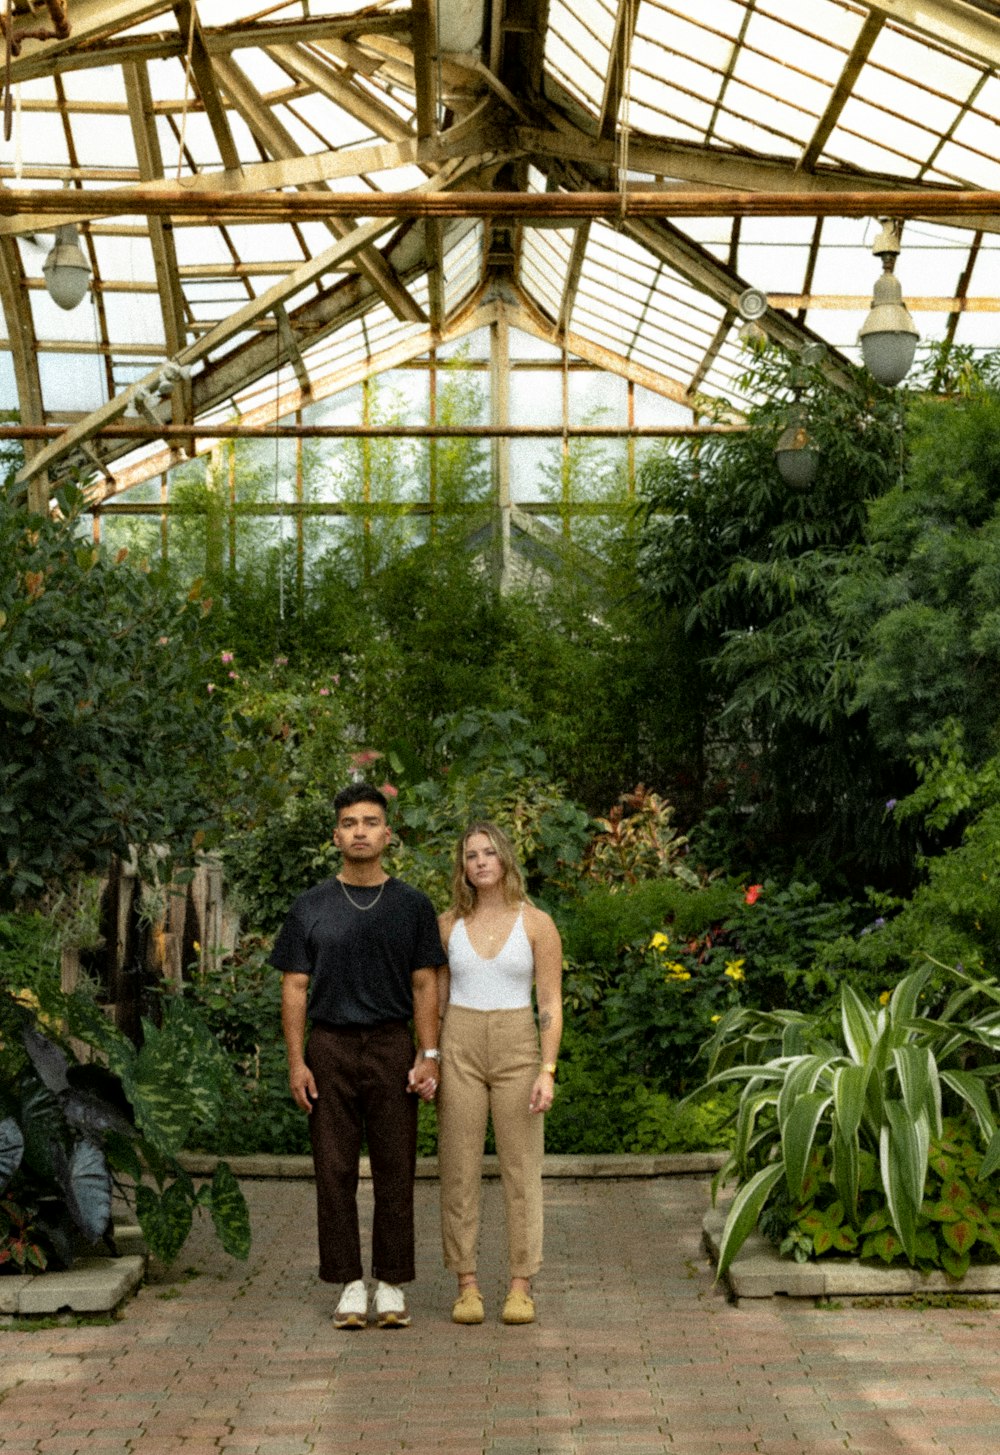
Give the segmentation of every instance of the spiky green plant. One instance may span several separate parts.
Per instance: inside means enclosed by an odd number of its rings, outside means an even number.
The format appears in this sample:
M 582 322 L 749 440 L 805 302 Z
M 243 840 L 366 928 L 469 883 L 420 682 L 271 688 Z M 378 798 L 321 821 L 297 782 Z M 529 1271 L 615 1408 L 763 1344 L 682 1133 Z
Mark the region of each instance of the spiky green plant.
M 713 1193 L 735 1177 L 738 1185 L 721 1238 L 718 1272 L 723 1275 L 770 1200 L 783 1192 L 794 1204 L 804 1202 L 804 1183 L 815 1147 L 829 1147 L 831 1182 L 850 1226 L 858 1227 L 862 1152 L 873 1153 L 889 1217 L 908 1260 L 915 1264 L 931 1138 L 942 1136 L 942 1110 L 949 1102 L 975 1122 L 984 1150 L 977 1176 L 984 1180 L 1000 1167 L 997 1093 L 1000 1082 L 1000 987 L 995 979 L 977 979 L 962 971 L 928 961 L 899 982 L 884 1004 L 871 1002 L 845 983 L 841 992 L 839 1035 L 828 1033 L 819 1018 L 791 1011 L 764 1013 L 743 1007 L 726 1012 L 710 1045 L 709 1074 L 701 1092 L 732 1081 L 743 1082 L 732 1153 L 713 1184 Z M 936 968 L 957 984 L 935 1016 L 921 1011 Z

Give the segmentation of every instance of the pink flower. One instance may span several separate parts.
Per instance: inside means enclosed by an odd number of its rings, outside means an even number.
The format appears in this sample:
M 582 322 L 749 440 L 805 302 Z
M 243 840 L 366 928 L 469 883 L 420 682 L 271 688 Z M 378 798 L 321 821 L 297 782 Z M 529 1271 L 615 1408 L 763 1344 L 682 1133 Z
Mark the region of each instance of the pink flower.
M 280 667 L 288 666 L 288 657 L 279 655 L 274 658 L 274 665 Z
M 212 682 L 207 683 L 207 693 L 212 694 L 216 689 L 216 685 Z
M 220 659 L 222 663 L 228 665 L 234 661 L 234 653 L 230 651 L 225 651 L 220 654 Z
M 228 674 L 228 678 L 235 680 L 239 680 L 237 672 L 232 669 Z
M 340 674 L 333 674 L 331 678 L 332 682 L 336 685 L 339 685 L 340 681 Z
M 389 782 L 385 782 L 380 786 L 380 790 L 387 798 L 394 798 L 398 796 L 398 789 Z
M 319 695 L 324 696 L 330 695 L 330 689 L 325 687 L 319 689 Z
M 382 756 L 380 752 L 372 750 L 363 750 L 353 755 L 351 759 L 351 764 L 352 768 L 357 769 L 363 768 L 368 766 Z
M 170 639 L 169 636 L 161 635 L 157 640 L 157 644 L 163 646 L 167 645 Z
M 758 884 L 754 884 L 749 886 L 744 896 L 744 902 L 750 905 L 755 904 L 762 890 L 762 885 Z

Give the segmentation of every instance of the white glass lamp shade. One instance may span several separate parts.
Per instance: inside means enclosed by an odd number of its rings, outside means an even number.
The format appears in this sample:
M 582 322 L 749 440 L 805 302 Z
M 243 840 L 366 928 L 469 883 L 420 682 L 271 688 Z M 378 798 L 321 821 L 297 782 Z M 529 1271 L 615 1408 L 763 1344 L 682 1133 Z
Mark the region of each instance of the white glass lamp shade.
M 818 468 L 819 454 L 807 431 L 805 409 L 801 406 L 794 406 L 790 412 L 788 425 L 780 437 L 775 448 L 775 456 L 779 471 L 783 479 L 794 488 L 804 488 L 814 481 Z
M 877 382 L 889 388 L 899 384 L 912 366 L 919 334 L 903 301 L 900 284 L 892 273 L 883 273 L 874 284 L 872 308 L 859 332 L 859 341 L 865 366 Z
M 58 305 L 65 310 L 72 310 L 82 301 L 88 290 L 91 272 L 89 264 L 79 244 L 76 225 L 66 224 L 57 228 L 55 242 L 43 264 L 43 273 L 49 294 Z

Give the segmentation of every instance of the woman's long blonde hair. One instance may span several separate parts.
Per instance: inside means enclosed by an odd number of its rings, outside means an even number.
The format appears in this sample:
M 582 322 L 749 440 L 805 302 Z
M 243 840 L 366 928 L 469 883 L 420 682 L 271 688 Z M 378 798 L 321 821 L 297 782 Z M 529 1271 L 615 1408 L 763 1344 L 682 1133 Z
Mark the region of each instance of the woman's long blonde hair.
M 520 904 L 526 895 L 522 872 L 517 862 L 511 840 L 497 825 L 488 821 L 477 821 L 468 826 L 457 843 L 452 880 L 452 895 L 451 910 L 456 917 L 467 915 L 475 909 L 477 896 L 474 888 L 467 879 L 465 869 L 465 848 L 470 837 L 479 833 L 487 837 L 498 855 L 503 871 L 501 887 L 504 898 L 511 905 Z

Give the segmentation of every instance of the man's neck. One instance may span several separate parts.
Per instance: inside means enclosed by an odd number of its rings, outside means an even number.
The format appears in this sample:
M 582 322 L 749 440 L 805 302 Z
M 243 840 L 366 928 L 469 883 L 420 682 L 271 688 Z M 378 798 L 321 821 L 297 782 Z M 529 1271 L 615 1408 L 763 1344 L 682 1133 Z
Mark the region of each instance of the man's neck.
M 355 863 L 345 860 L 337 877 L 344 883 L 361 887 L 376 887 L 383 882 L 388 876 L 383 868 L 380 860 L 359 863 Z

